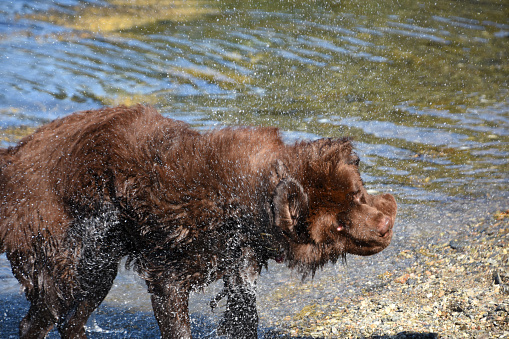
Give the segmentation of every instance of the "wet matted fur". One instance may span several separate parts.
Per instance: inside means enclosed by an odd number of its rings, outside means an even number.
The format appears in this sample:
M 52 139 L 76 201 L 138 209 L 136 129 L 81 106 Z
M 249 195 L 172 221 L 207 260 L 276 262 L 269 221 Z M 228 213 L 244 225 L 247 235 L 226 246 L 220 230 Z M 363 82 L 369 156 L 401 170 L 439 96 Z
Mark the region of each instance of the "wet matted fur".
M 270 259 L 281 261 L 305 274 L 313 272 L 328 262 L 334 262 L 346 254 L 371 255 L 389 246 L 396 214 L 396 202 L 392 195 L 369 196 L 364 187 L 358 170 L 359 161 L 348 139 L 324 139 L 285 144 L 276 128 L 246 127 L 221 128 L 199 134 L 184 123 L 163 117 L 150 107 L 140 105 L 132 107 L 123 106 L 76 113 L 45 125 L 13 147 L 0 150 L 0 245 L 11 263 L 14 275 L 23 286 L 31 307 L 20 325 L 20 337 L 25 338 L 42 338 L 56 323 L 62 338 L 85 338 L 84 326 L 89 316 L 106 296 L 116 275 L 121 258 L 128 256 L 128 262 L 146 281 L 154 310 L 163 338 L 187 338 L 191 336 L 188 311 L 188 297 L 191 290 L 219 279 L 224 280 L 224 290 L 211 302 L 212 307 L 224 296 L 228 299 L 219 332 L 234 338 L 256 338 L 258 322 L 255 291 L 256 278 Z

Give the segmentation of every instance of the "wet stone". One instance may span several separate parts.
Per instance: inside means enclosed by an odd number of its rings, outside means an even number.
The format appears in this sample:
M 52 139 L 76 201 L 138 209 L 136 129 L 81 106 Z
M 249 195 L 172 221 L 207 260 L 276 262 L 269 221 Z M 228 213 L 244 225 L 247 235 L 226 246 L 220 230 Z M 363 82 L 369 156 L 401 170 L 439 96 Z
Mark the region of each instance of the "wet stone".
M 469 244 L 465 241 L 459 240 L 452 240 L 451 242 L 450 240 L 449 246 L 453 249 L 460 251 L 466 250 L 465 249 L 468 245 Z

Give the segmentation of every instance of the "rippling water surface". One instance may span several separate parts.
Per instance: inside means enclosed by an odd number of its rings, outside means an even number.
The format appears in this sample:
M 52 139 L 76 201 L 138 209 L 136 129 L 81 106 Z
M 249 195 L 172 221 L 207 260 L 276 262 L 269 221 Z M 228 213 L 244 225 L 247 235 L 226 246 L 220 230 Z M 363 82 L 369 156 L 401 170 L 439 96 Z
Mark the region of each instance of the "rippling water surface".
M 444 241 L 470 219 L 507 207 L 509 140 L 509 7 L 502 1 L 415 2 L 406 0 L 377 2 L 293 1 L 188 1 L 140 0 L 80 1 L 76 0 L 38 1 L 0 1 L 0 135 L 2 148 L 12 144 L 39 125 L 77 110 L 117 104 L 152 103 L 165 115 L 187 121 L 200 129 L 233 124 L 261 124 L 281 127 L 288 141 L 305 138 L 353 136 L 362 161 L 363 178 L 369 189 L 393 193 L 400 203 L 400 215 L 393 246 L 373 258 L 349 258 L 349 266 L 329 267 L 312 281 L 298 285 L 299 278 L 274 265 L 261 278 L 259 307 L 265 330 L 274 325 L 273 319 L 293 314 L 309 303 L 334 300 L 337 296 L 356 292 L 367 278 L 399 267 L 391 255 L 416 242 Z M 117 286 L 90 324 L 88 333 L 93 337 L 158 336 L 141 280 L 123 271 L 117 280 Z M 3 255 L 0 259 L 0 311 L 5 310 L 0 326 L 15 337 L 17 324 L 26 307 Z M 207 296 L 196 295 L 192 305 L 195 335 L 214 337 L 213 323 L 218 319 L 206 309 Z M 363 265 L 362 273 L 357 272 L 356 265 Z

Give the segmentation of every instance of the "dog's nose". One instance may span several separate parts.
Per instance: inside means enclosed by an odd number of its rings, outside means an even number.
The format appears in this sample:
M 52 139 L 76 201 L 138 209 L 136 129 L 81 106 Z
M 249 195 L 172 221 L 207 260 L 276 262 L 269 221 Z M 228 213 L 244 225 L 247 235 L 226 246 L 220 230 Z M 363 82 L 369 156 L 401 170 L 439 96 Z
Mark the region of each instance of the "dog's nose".
M 391 229 L 391 219 L 387 216 L 383 216 L 383 217 L 380 221 L 377 226 L 377 229 L 381 236 L 385 236 Z

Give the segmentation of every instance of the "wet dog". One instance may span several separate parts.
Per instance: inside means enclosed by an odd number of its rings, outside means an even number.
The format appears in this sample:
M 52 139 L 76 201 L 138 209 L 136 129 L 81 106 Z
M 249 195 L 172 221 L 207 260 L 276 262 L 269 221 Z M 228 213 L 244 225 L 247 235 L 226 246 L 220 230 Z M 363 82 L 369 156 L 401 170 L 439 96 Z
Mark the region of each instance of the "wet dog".
M 163 338 L 190 338 L 191 332 L 188 311 L 189 291 L 219 279 L 224 280 L 224 289 L 212 303 L 224 297 L 228 300 L 219 332 L 234 338 L 256 338 L 258 324 L 255 289 L 257 276 L 270 259 L 282 261 L 303 274 L 311 273 L 328 262 L 335 262 L 347 253 L 362 255 L 376 254 L 390 244 L 397 209 L 395 199 L 389 194 L 373 196 L 365 191 L 358 169 L 359 161 L 348 139 L 324 139 L 285 144 L 276 128 L 242 127 L 216 129 L 200 134 L 184 123 L 163 117 L 150 107 L 138 105 L 130 108 L 124 106 L 76 113 L 45 125 L 13 147 L 0 150 L 0 245 L 10 261 L 13 273 L 23 287 L 31 306 L 20 325 L 20 338 L 43 338 L 55 324 L 63 338 L 84 338 L 86 320 L 108 293 L 116 275 L 120 260 L 124 257 L 146 282 L 154 310 Z

